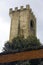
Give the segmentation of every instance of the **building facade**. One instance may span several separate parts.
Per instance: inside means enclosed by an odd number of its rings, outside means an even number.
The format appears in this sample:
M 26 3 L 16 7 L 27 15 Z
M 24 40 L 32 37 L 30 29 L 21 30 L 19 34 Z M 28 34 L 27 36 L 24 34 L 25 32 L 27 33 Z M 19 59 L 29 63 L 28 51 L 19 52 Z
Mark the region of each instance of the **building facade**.
M 14 10 L 11 8 L 10 7 L 9 14 L 11 18 L 11 22 L 10 35 L 10 40 L 14 39 L 13 38 L 18 36 L 26 38 L 29 36 L 34 35 L 36 36 L 36 20 L 35 16 L 32 11 L 29 5 L 26 5 L 26 9 L 25 7 L 24 9 L 22 5 L 19 10 L 18 7 L 15 7 L 15 10 Z

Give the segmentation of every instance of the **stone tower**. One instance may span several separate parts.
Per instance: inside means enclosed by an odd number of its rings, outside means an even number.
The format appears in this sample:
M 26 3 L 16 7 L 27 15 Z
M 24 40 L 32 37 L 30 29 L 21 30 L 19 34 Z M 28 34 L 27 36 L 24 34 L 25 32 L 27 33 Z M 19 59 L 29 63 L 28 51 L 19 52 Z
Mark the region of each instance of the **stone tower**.
M 11 9 L 10 7 L 9 14 L 11 18 L 11 22 L 10 35 L 10 40 L 11 40 L 15 37 L 20 36 L 26 38 L 29 36 L 34 35 L 36 36 L 36 19 L 29 5 L 26 5 L 26 9 L 25 7 L 24 9 L 22 5 L 19 10 L 17 6 L 14 11 L 13 9 L 12 11 L 12 7 Z

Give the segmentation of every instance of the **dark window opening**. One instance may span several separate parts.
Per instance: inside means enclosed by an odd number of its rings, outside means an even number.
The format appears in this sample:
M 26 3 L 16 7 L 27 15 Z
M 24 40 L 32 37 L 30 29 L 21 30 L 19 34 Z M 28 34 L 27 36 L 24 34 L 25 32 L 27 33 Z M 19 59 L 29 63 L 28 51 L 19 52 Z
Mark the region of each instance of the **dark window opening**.
M 32 29 L 34 27 L 34 23 L 32 19 L 30 22 L 30 28 Z

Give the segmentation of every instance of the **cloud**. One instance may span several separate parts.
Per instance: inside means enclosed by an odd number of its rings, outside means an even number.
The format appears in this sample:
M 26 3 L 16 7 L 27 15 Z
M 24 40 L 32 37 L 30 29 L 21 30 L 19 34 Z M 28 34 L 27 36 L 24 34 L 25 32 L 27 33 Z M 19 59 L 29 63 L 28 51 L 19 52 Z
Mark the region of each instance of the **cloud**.
M 5 19 L 0 17 L 0 52 L 1 50 L 4 45 L 5 41 L 7 41 L 9 39 L 9 35 L 10 25 L 8 24 L 11 24 L 6 22 L 8 21 L 4 22 L 2 22 L 6 20 Z

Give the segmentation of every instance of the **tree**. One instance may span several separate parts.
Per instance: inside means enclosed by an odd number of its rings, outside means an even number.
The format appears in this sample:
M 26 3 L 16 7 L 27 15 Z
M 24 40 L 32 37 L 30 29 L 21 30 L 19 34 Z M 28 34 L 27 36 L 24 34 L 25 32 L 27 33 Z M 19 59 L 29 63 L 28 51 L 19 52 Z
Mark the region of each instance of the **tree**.
M 39 40 L 40 39 L 36 39 L 38 38 L 34 36 L 29 36 L 27 39 L 28 44 L 32 46 L 40 46 L 41 44 Z
M 5 43 L 4 48 L 2 48 L 6 51 L 10 51 L 12 52 L 15 51 L 13 52 L 23 51 L 29 49 L 35 49 L 39 47 L 40 47 L 41 44 L 40 43 L 39 39 L 36 39 L 38 38 L 34 36 L 30 36 L 26 39 L 19 37 L 17 37 L 12 40 L 12 43 L 9 42 Z
M 12 46 L 10 42 L 8 41 L 4 44 L 3 51 L 4 52 L 8 52 L 12 51 Z

